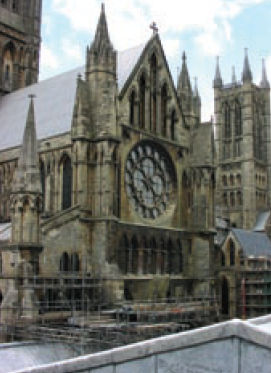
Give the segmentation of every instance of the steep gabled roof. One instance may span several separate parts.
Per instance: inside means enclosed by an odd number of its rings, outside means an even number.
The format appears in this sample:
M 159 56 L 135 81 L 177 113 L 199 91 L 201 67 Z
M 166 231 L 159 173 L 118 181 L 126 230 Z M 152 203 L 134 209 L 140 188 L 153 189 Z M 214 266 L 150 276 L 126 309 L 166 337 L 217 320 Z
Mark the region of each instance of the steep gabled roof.
M 243 229 L 235 229 L 235 228 L 231 230 L 234 235 L 238 241 L 246 257 L 247 256 L 253 256 L 257 257 L 262 256 L 271 256 L 271 243 L 269 239 L 266 234 L 262 233 L 248 231 Z
M 66 133 L 70 131 L 73 114 L 78 74 L 84 75 L 85 66 L 82 66 L 75 69 L 16 91 L 0 98 L 0 151 L 9 148 L 21 145 L 22 141 L 24 128 L 27 116 L 29 101 L 28 96 L 33 93 L 36 96 L 35 105 L 37 138 L 42 139 Z M 141 45 L 118 53 L 118 84 L 120 92 L 141 55 L 145 45 Z

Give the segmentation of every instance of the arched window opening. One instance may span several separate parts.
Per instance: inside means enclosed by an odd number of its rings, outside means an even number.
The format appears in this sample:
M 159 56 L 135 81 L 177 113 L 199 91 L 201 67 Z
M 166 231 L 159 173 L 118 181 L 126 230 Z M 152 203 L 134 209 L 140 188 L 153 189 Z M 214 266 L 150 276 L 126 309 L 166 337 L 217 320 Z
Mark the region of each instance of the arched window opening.
M 162 135 L 165 136 L 167 135 L 167 103 L 168 97 L 167 88 L 166 84 L 164 84 L 161 91 L 161 119 Z
M 45 169 L 44 162 L 42 161 L 40 161 L 40 178 L 41 182 L 42 196 L 42 211 L 44 211 L 45 207 L 45 195 L 46 191 L 45 176 Z
M 79 272 L 80 268 L 80 264 L 79 257 L 77 253 L 73 253 L 71 256 L 71 270 L 74 272 Z
M 224 267 L 225 265 L 225 255 L 223 251 L 221 251 L 221 266 Z
M 175 131 L 176 115 L 176 111 L 174 110 L 173 109 L 171 115 L 170 132 L 170 136 L 171 140 L 175 141 Z
M 154 53 L 151 58 L 150 67 L 150 79 L 151 87 L 150 91 L 151 99 L 151 112 L 150 110 L 151 117 L 150 126 L 153 131 L 156 132 L 157 128 L 157 59 Z
M 229 252 L 230 266 L 234 266 L 235 264 L 235 245 L 233 241 L 231 240 L 230 239 L 229 246 Z
M 238 191 L 237 194 L 237 203 L 240 207 L 241 206 L 243 201 L 242 200 L 242 195 L 241 191 Z
M 234 192 L 231 192 L 230 195 L 230 203 L 231 207 L 234 207 L 235 205 L 235 196 Z
M 144 75 L 142 75 L 140 79 L 139 86 L 139 96 L 140 94 L 139 101 L 139 124 L 140 128 L 145 128 L 145 110 L 146 92 L 146 81 Z
M 227 103 L 226 102 L 224 109 L 224 134 L 225 138 L 230 138 L 231 136 L 231 114 L 230 105 Z
M 143 251 L 143 274 L 147 274 L 149 271 L 148 265 L 149 259 L 149 251 L 148 242 L 146 238 L 144 236 L 142 241 Z
M 132 273 L 137 274 L 138 268 L 138 242 L 135 236 L 134 235 L 131 242 L 132 246 Z
M 242 181 L 242 178 L 240 174 L 237 174 L 236 179 L 237 184 L 240 186 Z
M 62 209 L 64 210 L 70 208 L 72 204 L 72 166 L 70 156 L 69 158 L 66 154 L 62 162 L 63 175 L 62 176 Z
M 151 241 L 151 258 L 152 260 L 150 264 L 150 273 L 154 274 L 156 273 L 156 269 L 157 253 L 157 246 L 155 238 L 152 238 Z
M 182 244 L 181 240 L 179 240 L 177 241 L 178 255 L 178 262 L 177 267 L 178 271 L 176 272 L 182 273 L 183 271 L 183 251 Z
M 237 100 L 235 103 L 235 136 L 242 136 L 242 112 L 240 103 Z
M 69 255 L 65 252 L 64 252 L 61 257 L 60 260 L 60 272 L 68 272 L 69 270 L 70 265 L 69 260 Z
M 168 259 L 168 273 L 170 274 L 174 273 L 174 260 L 173 245 L 171 240 L 170 238 L 167 245 Z
M 234 184 L 234 177 L 231 173 L 230 178 L 230 185 L 233 186 Z
M 136 95 L 134 90 L 133 90 L 130 96 L 130 103 L 129 118 L 129 122 L 131 126 L 135 125 L 135 111 L 136 99 Z
M 223 186 L 227 186 L 227 177 L 228 176 L 224 175 L 222 177 L 222 182 Z
M 223 193 L 223 204 L 224 206 L 228 206 L 228 202 L 227 193 Z

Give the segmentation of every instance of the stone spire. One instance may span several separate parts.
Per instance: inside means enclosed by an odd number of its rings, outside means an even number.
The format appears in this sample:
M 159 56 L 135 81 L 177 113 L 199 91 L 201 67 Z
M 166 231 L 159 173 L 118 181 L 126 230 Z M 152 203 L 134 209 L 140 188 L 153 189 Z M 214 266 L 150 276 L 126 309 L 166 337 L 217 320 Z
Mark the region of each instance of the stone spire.
M 215 76 L 213 82 L 213 87 L 216 88 L 221 88 L 223 84 L 223 83 L 220 70 L 219 63 L 219 58 L 217 55 L 216 69 Z
M 35 123 L 34 107 L 33 96 L 30 96 L 30 101 L 26 123 L 23 138 L 23 142 L 17 168 L 14 177 L 13 192 L 19 192 L 26 191 L 30 192 L 41 193 L 41 188 L 39 168 L 37 146 L 37 141 Z
M 232 69 L 232 83 L 234 86 L 237 82 L 235 70 L 235 66 L 233 66 Z
M 245 49 L 245 53 L 243 69 L 242 75 L 242 79 L 243 83 L 248 82 L 246 83 L 251 83 L 252 81 L 252 73 L 250 67 L 248 56 L 248 51 L 246 47 Z
M 181 72 L 179 76 L 178 83 L 178 90 L 185 90 L 190 93 L 192 92 L 190 79 L 186 61 L 186 56 L 185 52 L 183 52 L 182 59 L 182 68 Z
M 265 64 L 265 60 L 263 58 L 262 60 L 262 78 L 260 83 L 260 87 L 265 89 L 269 89 L 270 87 L 270 86 L 267 76 Z
M 113 46 L 110 40 L 109 34 L 106 17 L 104 4 L 102 3 L 100 16 L 96 30 L 95 37 L 93 42 L 90 48 L 90 52 L 92 50 L 96 52 L 98 54 L 103 54 L 109 50 L 113 50 Z

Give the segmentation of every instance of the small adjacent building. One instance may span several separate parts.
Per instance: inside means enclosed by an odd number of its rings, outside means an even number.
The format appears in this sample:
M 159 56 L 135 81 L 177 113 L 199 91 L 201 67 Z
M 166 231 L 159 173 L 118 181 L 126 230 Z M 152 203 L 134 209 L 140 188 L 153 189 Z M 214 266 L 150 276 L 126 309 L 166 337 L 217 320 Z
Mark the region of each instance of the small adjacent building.
M 217 259 L 217 264 L 219 280 L 221 303 L 221 311 L 224 316 L 232 318 L 238 316 L 244 318 L 269 313 L 271 309 L 271 243 L 266 233 L 262 232 L 247 231 L 243 229 L 231 228 L 222 243 L 218 252 Z

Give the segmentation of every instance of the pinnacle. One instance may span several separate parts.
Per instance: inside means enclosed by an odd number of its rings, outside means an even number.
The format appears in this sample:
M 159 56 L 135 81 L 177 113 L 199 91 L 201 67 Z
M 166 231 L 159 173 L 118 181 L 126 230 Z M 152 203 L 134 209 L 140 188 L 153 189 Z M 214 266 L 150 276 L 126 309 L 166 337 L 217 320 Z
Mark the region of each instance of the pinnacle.
M 243 82 L 252 82 L 252 75 L 249 62 L 248 55 L 248 51 L 246 47 L 245 50 L 245 54 L 243 70 L 242 77 Z
M 262 60 L 262 79 L 260 83 L 260 87 L 263 88 L 269 89 L 270 87 L 270 86 L 267 76 L 265 64 L 265 60 L 263 58 Z
M 223 83 L 220 70 L 219 63 L 219 58 L 217 55 L 216 70 L 215 75 L 213 83 L 213 87 L 216 88 L 221 88 L 223 84 Z
M 100 51 L 104 49 L 104 47 L 108 47 L 112 48 L 112 46 L 109 35 L 106 17 L 105 12 L 105 7 L 103 2 L 101 6 L 101 11 L 98 23 L 96 30 L 94 41 L 91 47 L 98 51 Z
M 178 89 L 182 90 L 186 90 L 190 92 L 192 91 L 191 86 L 191 84 L 188 70 L 186 60 L 187 60 L 185 52 L 183 52 L 182 57 L 182 69 L 179 77 L 178 84 Z

